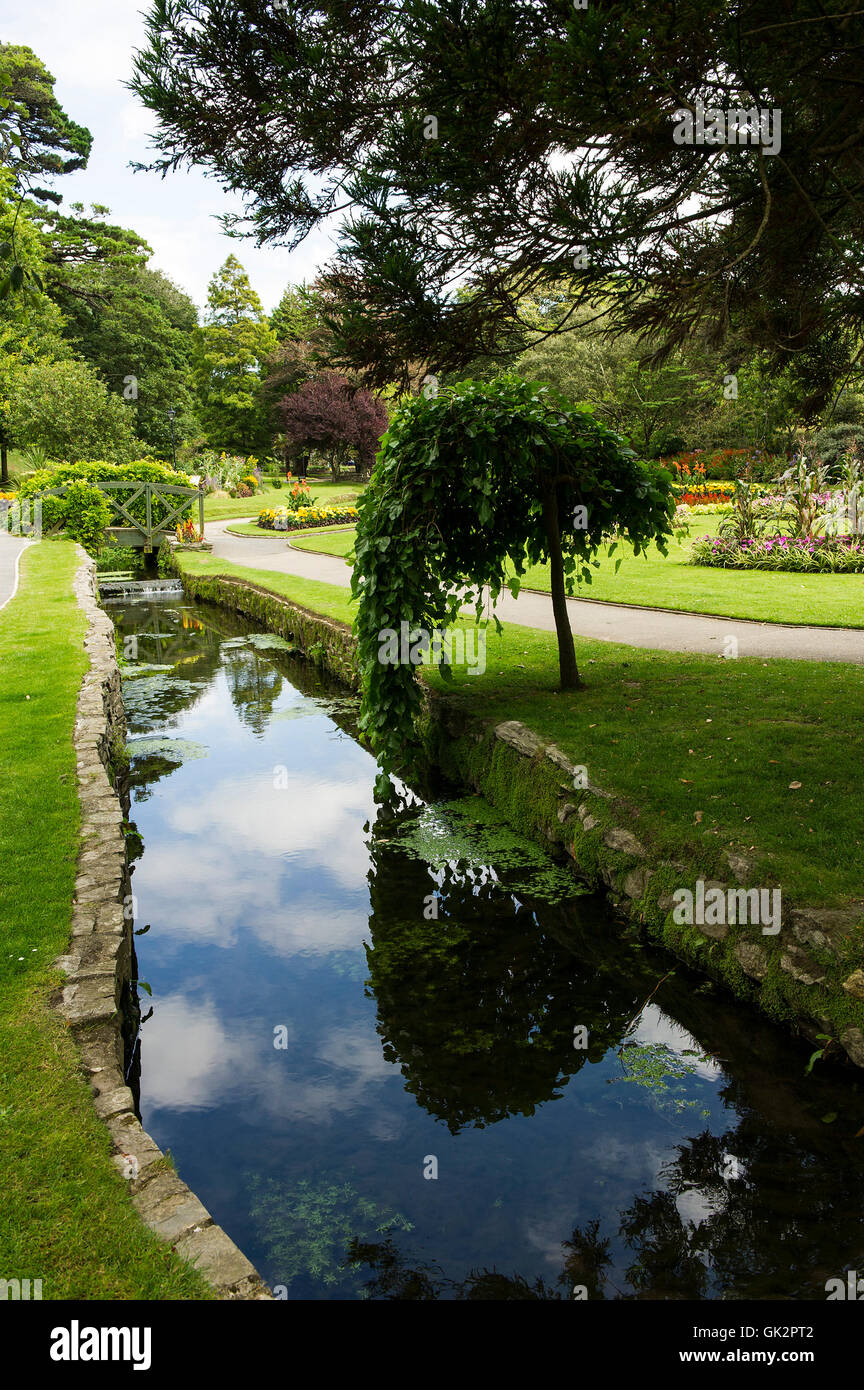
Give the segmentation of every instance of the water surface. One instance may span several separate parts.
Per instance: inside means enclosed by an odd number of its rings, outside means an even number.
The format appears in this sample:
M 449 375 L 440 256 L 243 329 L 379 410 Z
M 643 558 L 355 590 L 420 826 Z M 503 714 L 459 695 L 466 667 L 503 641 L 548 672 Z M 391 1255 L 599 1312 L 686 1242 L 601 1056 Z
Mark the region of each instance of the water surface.
M 408 788 L 384 807 L 374 799 L 375 762 L 352 736 L 354 703 L 287 647 L 231 612 L 179 600 L 111 605 L 121 650 L 135 661 L 124 683 L 131 757 L 132 817 L 142 846 L 133 871 L 139 978 L 149 984 L 140 1036 L 140 1105 L 143 1122 L 202 1200 L 270 1282 L 290 1299 L 419 1298 L 571 1299 L 575 1287 L 593 1298 L 825 1298 L 825 1280 L 864 1265 L 860 1228 L 864 1101 L 859 1080 L 804 1070 L 809 1051 L 663 954 L 632 940 L 540 850 L 506 831 L 484 802 L 442 791 L 426 802 Z

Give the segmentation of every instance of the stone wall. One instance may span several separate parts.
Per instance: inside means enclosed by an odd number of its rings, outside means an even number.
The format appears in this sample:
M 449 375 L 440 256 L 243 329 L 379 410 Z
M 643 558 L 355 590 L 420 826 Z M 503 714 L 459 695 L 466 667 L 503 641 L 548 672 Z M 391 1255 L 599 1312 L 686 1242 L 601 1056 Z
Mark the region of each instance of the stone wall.
M 794 904 L 783 895 L 782 925 L 778 935 L 763 935 L 758 925 L 679 925 L 674 922 L 672 891 L 684 887 L 693 891 L 700 874 L 695 864 L 670 860 L 651 847 L 650 834 L 639 829 L 639 810 L 596 785 L 574 788 L 577 770 L 558 748 L 515 720 L 493 726 L 459 716 L 441 699 L 428 704 L 425 737 L 430 758 L 453 780 L 481 792 L 513 827 L 567 853 L 582 881 L 604 891 L 617 917 L 637 923 L 647 935 L 688 963 L 759 1007 L 764 1013 L 816 1043 L 819 1033 L 834 1038 L 833 1052 L 864 1068 L 864 914 L 859 907 L 827 909 Z M 704 888 L 767 887 L 752 859 L 724 850 L 725 880 L 709 879 Z
M 172 1164 L 140 1124 L 124 1074 L 123 1014 L 134 959 L 133 923 L 123 904 L 131 902 L 124 830 L 124 808 L 115 789 L 114 765 L 122 759 L 125 748 L 125 720 L 112 621 L 98 603 L 94 563 L 81 549 L 74 593 L 89 623 L 84 647 L 90 662 L 79 695 L 74 735 L 81 816 L 81 836 L 69 951 L 57 963 L 67 977 L 55 1003 L 73 1031 L 92 1090 L 97 1111 L 108 1127 L 114 1148 L 113 1161 L 129 1186 L 132 1202 L 147 1225 L 180 1256 L 192 1262 L 225 1300 L 272 1298 L 257 1271 L 174 1170 Z
M 185 570 L 177 564 L 171 548 L 169 563 L 170 570 L 180 578 L 186 593 L 191 597 L 229 607 L 266 626 L 268 630 L 296 642 L 303 652 L 349 688 L 357 690 L 360 684 L 355 658 L 356 642 L 348 626 L 310 611 L 282 597 L 242 579 L 221 575 L 201 574 Z

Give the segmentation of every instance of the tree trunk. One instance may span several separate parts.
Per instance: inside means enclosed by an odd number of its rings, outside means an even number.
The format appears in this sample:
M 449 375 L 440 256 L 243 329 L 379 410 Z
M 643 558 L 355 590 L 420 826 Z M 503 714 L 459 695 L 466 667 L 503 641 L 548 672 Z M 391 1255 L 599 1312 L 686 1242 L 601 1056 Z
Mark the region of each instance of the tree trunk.
M 571 690 L 580 688 L 582 684 L 577 667 L 573 637 L 567 609 L 559 519 L 557 491 L 554 485 L 544 492 L 542 502 L 544 523 L 547 535 L 550 560 L 551 591 L 559 654 L 560 684 L 561 690 Z
M 7 445 L 4 440 L 0 445 L 0 484 L 4 484 L 8 483 L 8 454 Z

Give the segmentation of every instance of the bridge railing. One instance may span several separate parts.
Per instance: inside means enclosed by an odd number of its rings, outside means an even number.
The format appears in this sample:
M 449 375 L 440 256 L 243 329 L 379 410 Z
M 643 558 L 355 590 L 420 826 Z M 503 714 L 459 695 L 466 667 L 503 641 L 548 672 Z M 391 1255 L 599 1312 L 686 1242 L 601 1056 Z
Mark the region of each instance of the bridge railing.
M 106 530 L 106 534 L 114 544 L 143 549 L 147 554 L 159 548 L 163 540 L 171 535 L 194 499 L 198 500 L 199 514 L 199 528 L 202 538 L 204 531 L 204 489 L 146 481 L 126 480 L 107 480 L 94 483 L 105 495 L 113 518 Z M 143 496 L 146 519 L 142 522 L 131 514 L 131 508 Z M 65 496 L 68 487 L 46 489 L 40 496 Z M 154 511 L 154 504 L 156 497 L 162 502 Z

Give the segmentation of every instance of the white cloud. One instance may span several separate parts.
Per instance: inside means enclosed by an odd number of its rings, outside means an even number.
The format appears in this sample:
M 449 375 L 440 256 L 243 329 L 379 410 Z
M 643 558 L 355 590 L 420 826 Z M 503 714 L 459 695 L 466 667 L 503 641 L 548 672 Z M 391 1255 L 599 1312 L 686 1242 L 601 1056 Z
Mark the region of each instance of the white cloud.
M 319 775 L 313 781 L 309 773 L 287 773 L 287 787 L 275 787 L 271 778 L 263 775 L 255 779 L 227 778 L 197 797 L 191 796 L 169 808 L 167 828 L 191 836 L 230 862 L 238 850 L 260 851 L 265 860 L 280 855 L 318 864 L 349 890 L 362 881 L 368 866 L 368 851 L 357 829 L 375 808 L 367 776 L 329 780 Z
M 144 1100 L 149 1107 L 180 1109 L 205 1108 L 224 1102 L 227 1090 L 239 1085 L 241 1077 L 254 1071 L 256 1049 L 252 1039 L 243 1040 L 231 1035 L 222 1023 L 212 1001 L 196 1002 L 181 994 L 174 994 L 155 1001 L 153 1015 L 142 1030 L 142 1066 Z

